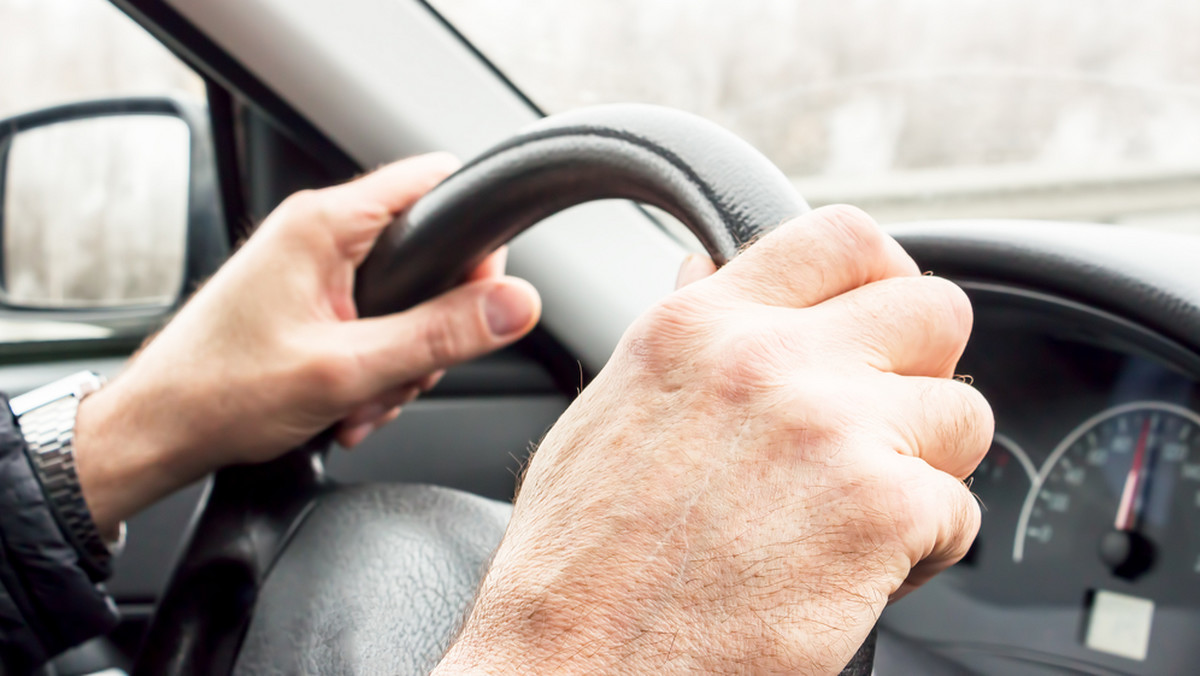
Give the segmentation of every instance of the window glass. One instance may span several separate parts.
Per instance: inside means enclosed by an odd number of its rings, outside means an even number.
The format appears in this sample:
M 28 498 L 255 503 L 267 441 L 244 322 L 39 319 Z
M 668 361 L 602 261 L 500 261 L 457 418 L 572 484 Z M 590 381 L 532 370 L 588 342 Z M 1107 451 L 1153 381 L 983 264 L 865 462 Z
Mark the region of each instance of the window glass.
M 642 101 L 684 108 L 731 128 L 771 157 L 813 203 L 850 202 L 862 205 L 884 221 L 940 217 L 1028 217 L 1135 223 L 1190 230 L 1200 225 L 1200 53 L 1200 2 L 1095 0 L 921 0 L 899 3 L 882 0 L 571 0 L 433 0 L 433 5 L 540 106 L 551 112 L 603 102 Z
M 53 105 L 103 97 L 149 95 L 175 95 L 202 100 L 204 96 L 204 82 L 156 40 L 105 0 L 0 0 L 0 118 Z
M 3 211 L 4 284 L 0 300 L 19 307 L 58 308 L 171 303 L 179 291 L 183 273 L 183 243 L 188 217 L 189 161 L 189 128 L 181 119 L 165 116 L 138 115 L 101 117 L 40 127 L 18 134 L 9 146 L 4 174 Z

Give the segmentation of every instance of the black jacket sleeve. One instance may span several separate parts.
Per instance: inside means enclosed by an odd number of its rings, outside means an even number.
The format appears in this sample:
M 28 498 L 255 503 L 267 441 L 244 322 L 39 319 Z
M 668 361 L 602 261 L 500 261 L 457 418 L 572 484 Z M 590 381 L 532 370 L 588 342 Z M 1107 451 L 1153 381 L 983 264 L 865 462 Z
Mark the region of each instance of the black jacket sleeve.
M 118 620 L 115 606 L 100 587 L 93 583 L 80 565 L 76 552 L 60 530 L 27 456 L 24 439 L 9 408 L 7 397 L 0 393 L 0 660 L 5 674 L 23 674 L 32 671 L 57 653 L 114 628 Z

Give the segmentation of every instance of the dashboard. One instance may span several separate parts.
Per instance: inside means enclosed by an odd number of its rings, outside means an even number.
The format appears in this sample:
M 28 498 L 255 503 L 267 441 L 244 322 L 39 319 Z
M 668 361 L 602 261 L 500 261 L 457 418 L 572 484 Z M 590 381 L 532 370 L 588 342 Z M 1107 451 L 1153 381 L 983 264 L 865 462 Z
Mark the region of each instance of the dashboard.
M 992 403 L 997 431 L 991 450 L 969 481 L 983 512 L 980 533 L 963 561 L 886 611 L 880 622 L 886 635 L 923 647 L 957 671 L 991 674 L 1148 674 L 1189 673 L 1200 660 L 1200 397 L 1197 356 L 1162 337 L 1116 316 L 1051 296 L 988 284 L 965 284 L 976 309 L 975 331 L 959 368 Z

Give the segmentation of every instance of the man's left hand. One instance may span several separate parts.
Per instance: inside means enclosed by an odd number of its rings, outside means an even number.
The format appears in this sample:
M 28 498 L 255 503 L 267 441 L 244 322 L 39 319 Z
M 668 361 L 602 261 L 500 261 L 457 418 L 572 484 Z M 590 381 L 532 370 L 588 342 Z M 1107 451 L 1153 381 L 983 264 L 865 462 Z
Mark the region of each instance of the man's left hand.
M 459 165 L 449 155 L 433 154 L 399 162 L 344 185 L 299 193 L 282 202 L 230 261 L 194 296 L 168 326 L 141 351 L 114 382 L 80 404 L 76 432 L 77 465 L 85 497 L 101 532 L 112 532 L 117 523 L 166 494 L 224 465 L 269 461 L 334 424 L 340 444 L 350 448 L 399 413 L 399 408 L 435 384 L 444 369 L 514 342 L 536 325 L 540 312 L 540 298 L 529 283 L 504 275 L 504 250 L 491 255 L 457 288 L 403 313 L 360 320 L 352 298 L 355 272 L 386 225 Z

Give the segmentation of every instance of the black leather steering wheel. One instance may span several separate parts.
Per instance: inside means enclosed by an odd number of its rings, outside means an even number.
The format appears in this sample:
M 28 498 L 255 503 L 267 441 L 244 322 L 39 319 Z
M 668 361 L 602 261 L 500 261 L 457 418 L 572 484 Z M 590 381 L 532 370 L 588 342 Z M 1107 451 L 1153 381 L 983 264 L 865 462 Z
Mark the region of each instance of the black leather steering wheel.
M 502 536 L 511 509 L 506 505 L 445 488 L 407 485 L 337 486 L 323 474 L 323 455 L 330 442 L 326 434 L 268 464 L 224 469 L 215 475 L 158 609 L 134 673 L 157 674 L 272 673 L 423 673 L 436 663 L 468 606 L 490 555 Z M 424 197 L 386 231 L 358 273 L 356 302 L 365 316 L 404 310 L 453 286 L 488 253 L 528 227 L 565 208 L 597 199 L 620 198 L 651 204 L 673 214 L 695 234 L 719 266 L 757 237 L 809 208 L 784 175 L 750 145 L 716 125 L 689 114 L 651 106 L 623 105 L 593 108 L 550 117 L 479 156 Z M 865 675 L 871 672 L 874 644 L 872 636 L 843 673 Z

